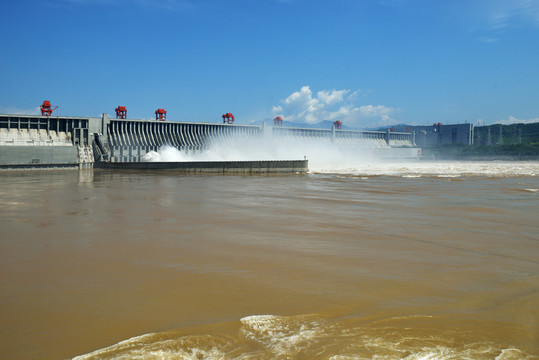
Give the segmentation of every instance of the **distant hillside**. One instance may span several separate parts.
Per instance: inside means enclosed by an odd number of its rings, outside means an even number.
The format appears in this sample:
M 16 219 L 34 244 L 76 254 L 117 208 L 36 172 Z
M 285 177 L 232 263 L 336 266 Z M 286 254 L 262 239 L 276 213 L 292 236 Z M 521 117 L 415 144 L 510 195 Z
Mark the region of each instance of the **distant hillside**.
M 442 146 L 427 148 L 423 148 L 423 155 L 427 157 L 432 156 L 439 159 L 447 158 L 472 159 L 534 160 L 539 159 L 539 123 L 530 123 L 532 124 L 492 125 L 488 126 L 474 127 L 474 145 L 468 146 L 461 145 L 453 146 Z
M 389 126 L 381 126 L 373 128 L 367 128 L 363 130 L 370 131 L 386 131 L 390 129 L 394 129 L 397 132 L 405 132 L 407 127 L 408 128 L 412 126 L 404 123 L 398 123 L 400 124 L 396 124 Z
M 531 123 L 529 124 L 519 124 L 503 125 L 497 124 L 488 126 L 474 127 L 474 145 L 510 145 L 539 143 L 539 123 Z

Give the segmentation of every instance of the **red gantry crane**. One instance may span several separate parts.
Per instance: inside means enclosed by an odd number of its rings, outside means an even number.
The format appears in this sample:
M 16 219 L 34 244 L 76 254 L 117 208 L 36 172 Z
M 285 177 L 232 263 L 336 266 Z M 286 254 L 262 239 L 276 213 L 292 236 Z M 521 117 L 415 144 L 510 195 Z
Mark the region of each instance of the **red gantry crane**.
M 41 112 L 42 116 L 51 116 L 53 111 L 59 107 L 57 106 L 52 109 L 51 110 L 51 105 L 50 101 L 45 100 L 41 106 Z
M 156 120 L 165 121 L 166 121 L 166 116 L 167 112 L 163 109 L 158 109 L 155 111 L 156 119 Z
M 337 120 L 337 122 L 336 120 L 333 124 L 335 128 L 335 129 L 339 129 L 339 131 L 342 127 L 342 122 Z
M 234 117 L 232 113 L 227 113 L 222 115 L 223 120 L 223 124 L 233 124 L 234 122 Z
M 281 116 L 277 116 L 273 119 L 274 121 L 274 126 L 282 126 L 283 124 L 283 120 Z
M 116 118 L 119 119 L 126 119 L 127 113 L 126 107 L 124 106 L 119 106 L 115 109 L 116 113 Z

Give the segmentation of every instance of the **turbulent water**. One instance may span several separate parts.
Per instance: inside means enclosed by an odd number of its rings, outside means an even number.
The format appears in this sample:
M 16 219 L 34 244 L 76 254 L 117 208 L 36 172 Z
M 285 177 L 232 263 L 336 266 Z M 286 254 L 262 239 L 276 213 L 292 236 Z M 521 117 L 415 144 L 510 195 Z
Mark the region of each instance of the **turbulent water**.
M 152 173 L 85 171 L 0 172 L 2 234 L 0 242 L 1 317 L 0 357 L 6 359 L 385 359 L 539 359 L 539 162 L 415 162 L 405 163 L 312 161 L 310 174 L 269 176 L 205 176 Z

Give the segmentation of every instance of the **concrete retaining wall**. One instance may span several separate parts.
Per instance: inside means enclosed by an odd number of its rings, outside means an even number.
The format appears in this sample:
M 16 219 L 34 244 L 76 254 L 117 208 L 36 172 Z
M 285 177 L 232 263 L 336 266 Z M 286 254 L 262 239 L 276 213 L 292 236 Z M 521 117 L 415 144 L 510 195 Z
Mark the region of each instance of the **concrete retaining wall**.
M 2 146 L 0 150 L 0 167 L 8 167 L 12 165 L 21 165 L 42 167 L 48 163 L 51 167 L 71 165 L 78 168 L 79 160 L 77 147 L 73 146 Z
M 265 173 L 304 173 L 308 171 L 308 160 L 280 160 L 278 161 L 214 161 L 180 162 L 142 162 L 120 163 L 111 162 L 97 163 L 96 167 L 107 169 L 121 170 L 154 171 L 163 171 L 187 173 L 238 173 L 242 174 Z

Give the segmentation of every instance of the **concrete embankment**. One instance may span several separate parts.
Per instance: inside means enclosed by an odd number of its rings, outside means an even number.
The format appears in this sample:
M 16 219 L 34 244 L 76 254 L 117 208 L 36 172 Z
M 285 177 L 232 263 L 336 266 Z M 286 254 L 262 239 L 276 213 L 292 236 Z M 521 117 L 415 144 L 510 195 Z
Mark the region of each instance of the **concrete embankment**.
M 145 171 L 158 171 L 188 173 L 235 173 L 239 174 L 276 173 L 304 173 L 308 172 L 308 160 L 265 160 L 261 161 L 197 161 L 175 162 L 100 162 L 95 164 L 96 168 L 120 170 Z

